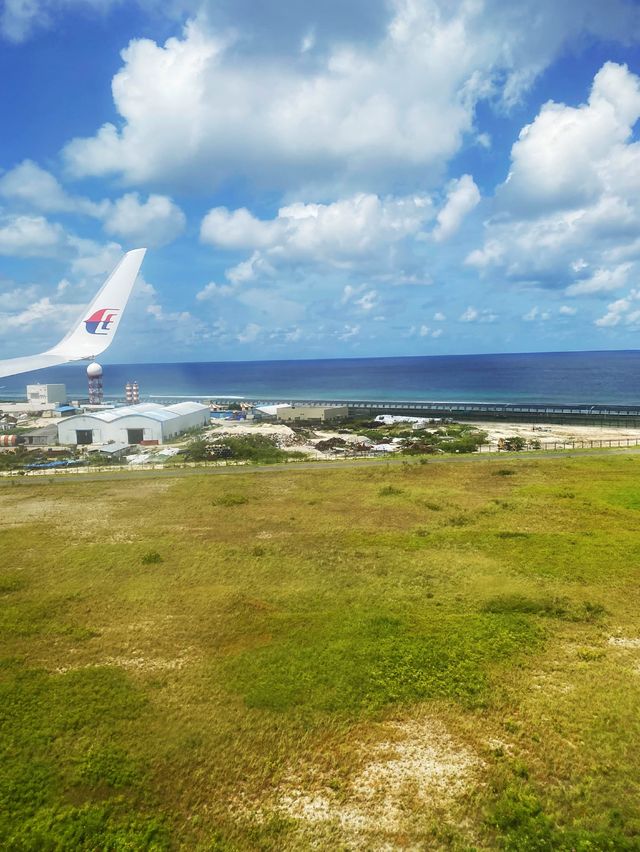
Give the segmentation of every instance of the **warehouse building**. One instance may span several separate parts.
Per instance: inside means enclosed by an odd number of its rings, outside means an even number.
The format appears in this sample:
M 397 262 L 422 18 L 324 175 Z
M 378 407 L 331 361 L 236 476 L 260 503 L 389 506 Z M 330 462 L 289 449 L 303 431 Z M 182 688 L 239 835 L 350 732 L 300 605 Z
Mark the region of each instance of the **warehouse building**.
M 276 416 L 278 420 L 286 423 L 295 422 L 328 422 L 346 419 L 348 416 L 348 407 L 345 405 L 330 405 L 326 406 L 320 405 L 292 404 L 290 405 L 277 406 L 276 411 Z
M 166 406 L 149 403 L 122 407 L 72 416 L 67 418 L 58 424 L 58 443 L 65 445 L 77 445 L 106 444 L 110 442 L 123 443 L 130 445 L 144 443 L 162 443 L 193 428 L 201 427 L 209 423 L 209 407 L 192 401 Z

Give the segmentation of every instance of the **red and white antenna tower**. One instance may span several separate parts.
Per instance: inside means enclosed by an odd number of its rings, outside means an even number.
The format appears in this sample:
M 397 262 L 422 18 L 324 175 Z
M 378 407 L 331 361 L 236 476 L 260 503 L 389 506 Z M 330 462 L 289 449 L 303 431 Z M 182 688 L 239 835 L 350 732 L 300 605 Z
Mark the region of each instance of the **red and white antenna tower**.
M 94 405 L 101 405 L 103 402 L 103 384 L 102 380 L 103 372 L 101 365 L 96 362 L 92 362 L 87 368 L 87 372 L 89 392 L 89 404 Z

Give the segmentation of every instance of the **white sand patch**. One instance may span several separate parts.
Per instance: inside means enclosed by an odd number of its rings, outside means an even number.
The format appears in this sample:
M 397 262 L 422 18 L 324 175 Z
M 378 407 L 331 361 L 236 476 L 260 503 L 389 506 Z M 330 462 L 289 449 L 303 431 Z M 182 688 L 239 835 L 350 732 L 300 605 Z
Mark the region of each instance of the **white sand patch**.
M 133 650 L 127 655 L 110 655 L 98 660 L 86 663 L 69 664 L 55 668 L 55 672 L 61 674 L 73 670 L 111 666 L 119 667 L 128 671 L 153 672 L 166 671 L 177 671 L 195 659 L 196 652 L 193 647 L 184 647 L 177 657 L 160 657 L 146 656 L 137 649 Z
M 608 446 L 608 441 L 616 442 L 628 440 L 632 443 L 640 440 L 640 428 L 620 427 L 605 425 L 555 424 L 536 424 L 497 422 L 475 422 L 471 424 L 488 433 L 488 440 L 491 445 L 497 445 L 498 439 L 519 436 L 527 441 L 536 440 L 540 442 L 543 448 L 546 444 L 579 442 L 603 442 L 603 446 Z
M 640 638 L 614 637 L 610 637 L 608 641 L 610 645 L 627 649 L 640 649 Z
M 384 841 L 378 835 L 404 831 L 415 810 L 436 809 L 463 793 L 481 762 L 467 747 L 456 744 L 442 725 L 432 720 L 389 723 L 380 726 L 380 732 L 385 738 L 376 744 L 362 748 L 362 756 L 366 755 L 364 766 L 351 780 L 347 789 L 338 793 L 325 786 L 316 791 L 305 790 L 301 783 L 292 779 L 291 786 L 280 790 L 276 800 L 276 810 L 307 823 L 335 823 L 345 834 L 346 848 L 380 848 Z

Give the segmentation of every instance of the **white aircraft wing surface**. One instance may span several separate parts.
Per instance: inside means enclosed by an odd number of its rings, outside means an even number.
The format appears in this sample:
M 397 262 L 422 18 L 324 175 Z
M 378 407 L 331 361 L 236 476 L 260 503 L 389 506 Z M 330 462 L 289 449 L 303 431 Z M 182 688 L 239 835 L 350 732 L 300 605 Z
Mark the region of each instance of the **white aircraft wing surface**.
M 137 249 L 127 252 L 107 279 L 93 300 L 83 313 L 77 325 L 55 346 L 43 353 L 0 361 L 0 377 L 8 376 L 79 360 L 92 360 L 107 349 L 113 340 L 147 249 Z

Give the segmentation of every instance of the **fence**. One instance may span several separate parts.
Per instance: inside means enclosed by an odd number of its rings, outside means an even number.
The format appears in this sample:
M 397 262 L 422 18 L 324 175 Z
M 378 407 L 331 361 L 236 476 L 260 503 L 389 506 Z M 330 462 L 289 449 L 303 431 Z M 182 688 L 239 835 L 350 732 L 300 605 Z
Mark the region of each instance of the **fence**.
M 1 471 L 0 477 L 68 476 L 78 474 L 115 472 L 122 473 L 133 473 L 142 470 L 167 471 L 200 468 L 249 466 L 250 462 L 245 461 L 224 460 L 220 461 L 175 463 L 170 465 L 151 463 L 137 465 L 77 466 L 71 467 L 25 471 L 21 470 Z M 640 446 L 640 438 L 629 438 L 625 439 L 606 439 L 578 440 L 563 442 L 540 442 L 539 446 L 526 445 L 519 451 L 500 449 L 494 444 L 483 444 L 478 448 L 477 453 L 495 453 L 508 455 L 523 452 L 539 452 L 636 447 Z M 287 459 L 284 463 L 294 466 L 299 462 L 351 460 L 358 459 L 381 459 L 390 457 L 401 458 L 408 462 L 413 456 L 404 456 L 397 452 L 387 451 L 369 452 L 365 451 L 346 454 L 327 454 L 318 452 L 315 456 L 304 459 Z
M 584 439 L 561 442 L 557 441 L 537 442 L 535 446 L 527 444 L 516 452 L 565 451 L 579 449 L 597 449 L 610 448 L 633 447 L 640 446 L 640 438 L 628 438 L 624 439 Z M 500 448 L 494 444 L 484 444 L 479 448 L 479 452 L 489 452 L 512 453 L 515 451 L 504 448 Z

